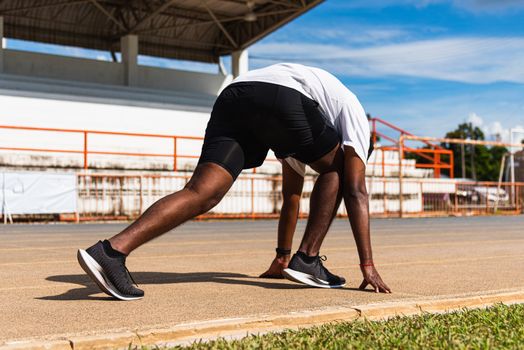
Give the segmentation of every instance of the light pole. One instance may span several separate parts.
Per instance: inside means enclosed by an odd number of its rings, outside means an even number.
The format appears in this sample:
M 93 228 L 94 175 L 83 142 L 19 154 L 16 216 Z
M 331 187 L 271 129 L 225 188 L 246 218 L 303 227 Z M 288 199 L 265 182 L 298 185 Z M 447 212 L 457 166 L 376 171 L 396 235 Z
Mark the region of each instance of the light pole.
M 515 172 L 514 155 L 517 150 L 515 149 L 517 148 L 512 145 L 514 144 L 513 139 L 513 134 L 515 133 L 519 133 L 524 134 L 524 128 L 511 128 L 510 131 L 510 144 L 513 146 L 510 146 L 510 178 L 512 185 L 513 190 L 512 197 L 512 206 L 515 202 L 515 194 L 516 196 L 515 189 Z
M 514 160 L 514 155 L 516 151 L 516 147 L 511 146 L 513 147 L 510 147 L 510 158 L 511 178 L 511 182 L 515 182 Z M 511 128 L 510 131 L 510 144 L 514 145 L 514 139 L 513 137 L 514 133 L 519 133 L 524 134 L 524 128 Z

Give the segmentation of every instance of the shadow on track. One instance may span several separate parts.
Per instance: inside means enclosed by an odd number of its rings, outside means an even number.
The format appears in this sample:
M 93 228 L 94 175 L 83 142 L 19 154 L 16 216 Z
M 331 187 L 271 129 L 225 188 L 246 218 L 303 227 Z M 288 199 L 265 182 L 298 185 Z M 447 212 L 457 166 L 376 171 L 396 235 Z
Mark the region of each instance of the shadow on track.
M 252 286 L 271 289 L 301 289 L 310 287 L 297 284 L 293 284 L 274 282 L 275 280 L 268 282 L 260 278 L 243 274 L 216 272 L 173 273 L 159 272 L 134 272 L 133 277 L 139 285 L 144 284 L 162 284 L 185 283 L 204 283 L 209 282 L 216 283 L 242 285 Z M 82 274 L 76 274 L 74 275 L 60 275 L 50 276 L 45 279 L 49 281 L 81 285 L 81 288 L 73 288 L 62 294 L 35 298 L 35 299 L 46 300 L 116 300 L 110 296 L 104 297 L 96 296 L 96 294 L 102 293 L 95 283 L 86 275 Z

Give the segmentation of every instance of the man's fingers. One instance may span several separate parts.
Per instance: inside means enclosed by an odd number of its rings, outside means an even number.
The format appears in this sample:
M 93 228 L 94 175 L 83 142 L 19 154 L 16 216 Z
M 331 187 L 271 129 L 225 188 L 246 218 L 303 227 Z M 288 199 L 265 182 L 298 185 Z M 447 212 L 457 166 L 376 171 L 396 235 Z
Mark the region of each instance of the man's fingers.
M 379 276 L 379 280 L 378 281 L 382 291 L 386 293 L 391 293 L 391 289 L 386 285 L 380 277 Z
M 364 290 L 368 285 L 371 285 L 376 293 L 381 293 L 379 292 L 387 293 L 391 293 L 391 289 L 386 285 L 382 282 L 382 283 L 375 281 L 367 282 L 369 281 L 364 280 L 359 287 L 360 290 Z
M 390 292 L 389 287 L 386 286 L 383 281 L 379 278 L 371 281 L 370 280 L 370 284 L 373 286 L 375 293 L 381 293 L 379 292 L 388 293 Z
M 363 290 L 364 289 L 366 288 L 369 283 L 364 279 L 360 286 L 359 285 L 359 289 Z
M 372 278 L 368 279 L 364 279 L 364 280 L 359 288 L 360 289 L 364 289 L 366 285 L 371 285 L 371 288 L 372 286 L 374 292 L 378 292 L 379 288 L 376 280 Z M 363 286 L 364 284 L 364 288 L 360 288 Z
M 386 286 L 382 285 L 380 287 L 380 292 L 385 293 L 390 293 L 390 291 Z
M 375 293 L 379 293 L 380 291 L 380 287 L 378 283 L 376 283 L 378 282 L 373 280 L 369 283 L 371 284 L 373 288 Z
M 389 287 L 382 281 L 380 280 L 377 284 L 380 290 L 380 292 L 387 293 L 391 293 L 391 291 Z
M 359 287 L 360 290 L 364 290 L 368 285 L 371 285 L 375 293 L 391 293 L 391 289 L 385 284 L 378 273 L 368 276 L 367 278 L 365 277 L 363 281 Z

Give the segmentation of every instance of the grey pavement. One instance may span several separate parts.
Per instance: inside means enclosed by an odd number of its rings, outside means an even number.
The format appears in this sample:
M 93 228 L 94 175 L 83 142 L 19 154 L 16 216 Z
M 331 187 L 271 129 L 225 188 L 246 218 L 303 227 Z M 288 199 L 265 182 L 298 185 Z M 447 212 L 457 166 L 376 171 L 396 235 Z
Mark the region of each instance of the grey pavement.
M 125 224 L 52 224 L 0 226 L 0 309 L 2 316 L 0 343 L 20 339 L 57 339 L 73 335 L 91 335 L 167 327 L 183 323 L 263 315 L 278 315 L 307 310 L 400 301 L 424 300 L 524 290 L 524 216 L 492 217 L 396 219 L 372 219 L 372 238 L 376 265 L 384 280 L 394 290 L 391 296 L 356 290 L 361 281 L 355 246 L 347 220 L 335 220 L 321 252 L 329 257 L 325 265 L 336 273 L 345 276 L 348 281 L 347 288 L 336 290 L 313 289 L 284 280 L 272 280 L 256 278 L 268 266 L 274 254 L 277 221 L 225 221 L 191 222 L 140 248 L 128 258 L 128 267 L 146 295 L 142 300 L 130 302 L 117 301 L 100 292 L 79 267 L 76 260 L 76 250 L 119 232 Z M 298 246 L 305 225 L 302 221 L 298 228 L 294 246 Z

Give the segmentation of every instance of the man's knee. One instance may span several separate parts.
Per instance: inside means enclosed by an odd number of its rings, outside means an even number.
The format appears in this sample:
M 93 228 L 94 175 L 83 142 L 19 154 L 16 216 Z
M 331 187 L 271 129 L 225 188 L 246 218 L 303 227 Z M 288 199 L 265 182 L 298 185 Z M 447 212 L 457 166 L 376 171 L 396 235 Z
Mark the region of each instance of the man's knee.
M 337 146 L 328 153 L 313 163 L 309 164 L 312 168 L 320 174 L 331 172 L 335 172 L 342 173 L 343 169 L 344 161 L 344 155 L 342 150 L 338 144 Z
M 205 212 L 217 205 L 230 188 L 234 181 L 233 177 L 226 169 L 219 165 L 211 162 L 207 162 L 198 165 L 190 181 L 185 185 L 184 190 L 191 194 L 191 204 L 197 206 L 196 210 L 201 213 Z
M 225 194 L 222 190 L 207 184 L 202 184 L 197 181 L 191 181 L 186 184 L 185 189 L 191 193 L 194 197 L 199 208 L 199 212 L 203 213 L 209 211 L 219 203 Z

